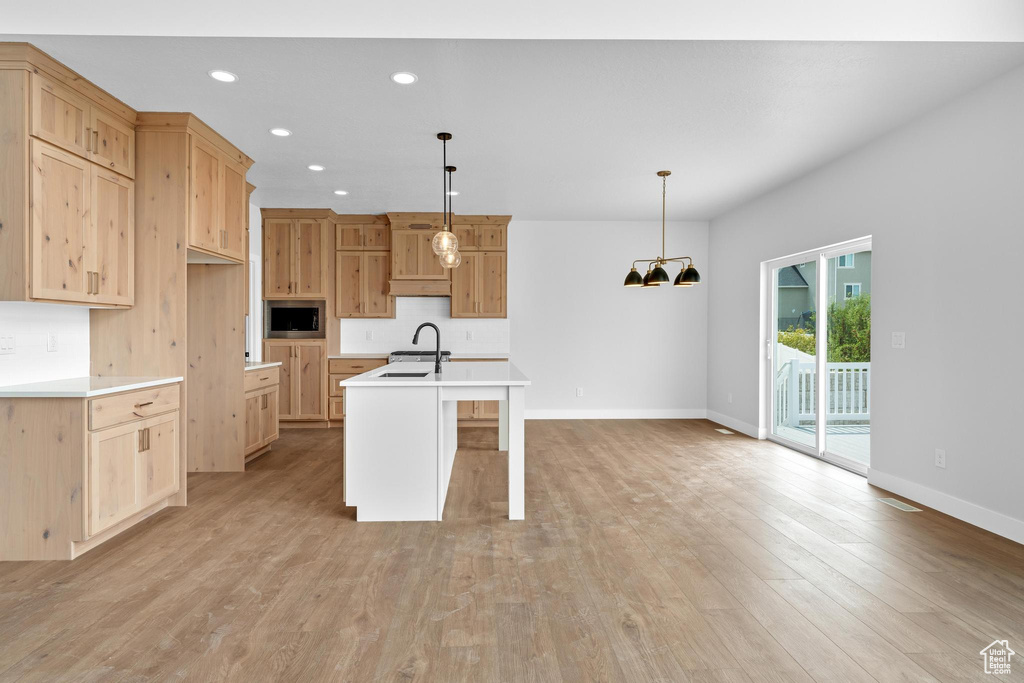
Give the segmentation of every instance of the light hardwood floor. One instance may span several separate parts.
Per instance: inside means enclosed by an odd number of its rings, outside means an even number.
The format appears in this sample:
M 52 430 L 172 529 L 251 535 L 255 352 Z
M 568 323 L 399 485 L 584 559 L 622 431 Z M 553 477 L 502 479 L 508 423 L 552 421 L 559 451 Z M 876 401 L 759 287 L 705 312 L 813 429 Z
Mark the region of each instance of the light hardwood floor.
M 285 430 L 273 450 L 242 473 L 189 474 L 189 507 L 169 509 L 73 562 L 0 563 L 0 680 L 186 680 L 663 681 L 985 681 L 979 650 L 998 637 L 1024 653 L 1024 548 L 929 510 L 904 514 L 874 500 L 885 494 L 854 475 L 766 442 L 719 434 L 705 421 L 528 421 L 525 523 L 506 520 L 505 466 L 493 430 L 464 430 L 453 477 L 443 523 L 354 523 L 352 510 L 340 506 L 340 430 Z M 1024 680 L 1024 654 L 1012 674 L 999 680 Z

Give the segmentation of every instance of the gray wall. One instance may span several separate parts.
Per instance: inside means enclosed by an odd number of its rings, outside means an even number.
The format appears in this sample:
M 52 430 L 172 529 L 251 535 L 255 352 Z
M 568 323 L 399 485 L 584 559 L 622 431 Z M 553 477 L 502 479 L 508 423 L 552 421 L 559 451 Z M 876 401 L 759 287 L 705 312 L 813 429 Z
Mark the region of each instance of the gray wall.
M 873 235 L 872 462 L 870 480 L 906 496 L 1024 542 L 1024 460 L 1018 426 L 1022 413 L 1018 387 L 1024 385 L 1024 366 L 1019 361 L 1024 325 L 1018 293 L 1020 258 L 1024 251 L 1024 68 L 1019 68 L 838 161 L 712 221 L 710 232 L 709 325 L 708 414 L 748 431 L 760 425 L 759 365 L 763 355 L 760 263 L 774 258 L 867 235 Z M 950 283 L 936 277 L 935 266 L 964 265 L 973 276 Z M 981 338 L 978 325 L 960 321 L 957 313 L 970 307 L 986 324 Z M 891 332 L 906 332 L 906 349 L 891 349 Z M 946 449 L 947 468 L 934 467 L 934 449 Z

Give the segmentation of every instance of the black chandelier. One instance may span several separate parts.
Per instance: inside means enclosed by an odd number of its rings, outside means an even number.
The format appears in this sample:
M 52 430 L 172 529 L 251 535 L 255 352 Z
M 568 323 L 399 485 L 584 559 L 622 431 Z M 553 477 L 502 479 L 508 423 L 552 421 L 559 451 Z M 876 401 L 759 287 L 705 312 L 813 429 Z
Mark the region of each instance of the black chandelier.
M 659 286 L 670 281 L 669 275 L 663 266 L 671 262 L 685 263 L 672 285 L 676 287 L 689 287 L 701 282 L 700 275 L 693 265 L 693 259 L 688 256 L 668 258 L 664 256 L 665 252 L 665 217 L 666 195 L 666 180 L 672 171 L 664 170 L 657 173 L 663 180 L 662 225 L 662 255 L 658 257 L 638 259 L 634 260 L 631 269 L 624 280 L 624 287 L 648 287 Z M 648 268 L 647 272 L 642 278 L 636 267 L 637 262 L 648 262 Z

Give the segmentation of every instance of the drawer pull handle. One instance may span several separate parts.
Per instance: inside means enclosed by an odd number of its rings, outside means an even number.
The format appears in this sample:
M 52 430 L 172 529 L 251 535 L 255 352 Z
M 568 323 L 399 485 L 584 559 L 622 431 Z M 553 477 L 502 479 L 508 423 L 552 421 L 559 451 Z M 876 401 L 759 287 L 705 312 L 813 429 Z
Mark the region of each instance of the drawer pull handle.
M 266 381 L 270 379 L 270 377 L 269 376 L 259 377 L 259 381 Z
M 135 407 L 140 408 L 142 408 L 153 404 L 155 402 L 151 401 L 146 401 L 148 402 L 139 403 L 135 404 Z

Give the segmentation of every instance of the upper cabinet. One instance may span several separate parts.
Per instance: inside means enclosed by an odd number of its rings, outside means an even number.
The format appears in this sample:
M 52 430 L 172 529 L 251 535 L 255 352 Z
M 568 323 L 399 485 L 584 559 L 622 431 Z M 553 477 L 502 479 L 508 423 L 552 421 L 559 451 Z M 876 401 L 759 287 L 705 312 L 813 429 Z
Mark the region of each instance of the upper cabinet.
M 265 299 L 327 299 L 329 265 L 328 256 L 328 236 L 329 210 L 263 209 L 263 278 Z
M 432 238 L 443 226 L 442 213 L 387 213 L 391 226 L 391 269 L 389 293 L 394 296 L 448 296 L 452 293 L 450 272 L 441 266 L 438 256 L 432 251 Z
M 459 242 L 459 249 L 462 254 L 462 264 L 451 272 L 452 285 L 451 318 L 507 318 L 507 228 L 510 216 L 468 216 L 454 216 L 453 229 Z
M 0 184 L 0 300 L 76 303 L 97 307 L 128 307 L 134 303 L 135 175 L 135 136 L 136 112 L 35 48 L 24 43 L 0 43 L 0 139 L 3 151 Z
M 386 216 L 362 215 L 335 215 L 332 220 L 335 225 L 335 315 L 339 318 L 389 318 L 395 315 L 394 300 L 390 293 L 391 253 L 391 229 Z
M 336 250 L 355 251 L 362 250 L 389 251 L 391 247 L 391 230 L 386 216 L 362 215 L 337 215 L 334 220 L 336 224 L 335 233 L 335 246 Z

